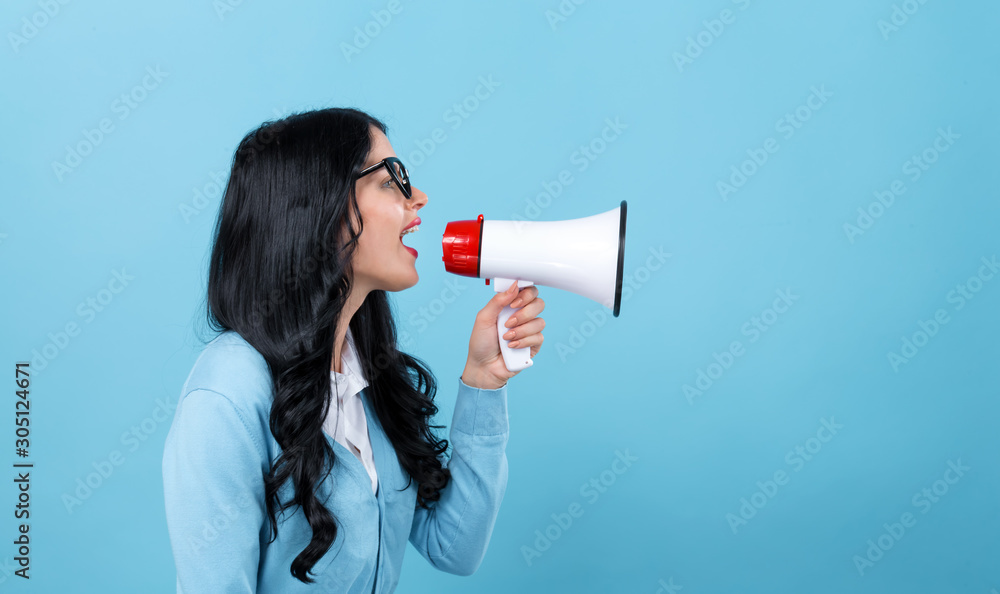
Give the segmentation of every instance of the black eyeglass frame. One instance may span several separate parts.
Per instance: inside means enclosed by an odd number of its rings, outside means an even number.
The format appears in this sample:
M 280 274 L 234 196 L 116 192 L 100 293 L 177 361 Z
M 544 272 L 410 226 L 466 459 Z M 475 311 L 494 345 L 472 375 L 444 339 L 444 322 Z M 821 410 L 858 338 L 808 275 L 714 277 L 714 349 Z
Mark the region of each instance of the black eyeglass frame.
M 388 157 L 363 170 L 357 175 L 356 180 L 384 166 L 388 171 L 392 179 L 402 192 L 407 199 L 412 199 L 412 191 L 410 186 L 408 173 L 405 167 L 399 158 L 395 157 Z M 393 163 L 398 164 L 400 170 L 406 179 L 400 179 L 392 165 Z

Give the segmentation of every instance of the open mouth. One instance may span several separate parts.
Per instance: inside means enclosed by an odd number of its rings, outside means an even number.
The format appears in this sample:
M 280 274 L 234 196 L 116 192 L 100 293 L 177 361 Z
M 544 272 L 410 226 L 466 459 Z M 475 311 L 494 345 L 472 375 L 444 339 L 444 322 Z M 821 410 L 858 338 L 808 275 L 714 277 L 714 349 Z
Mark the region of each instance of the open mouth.
M 407 246 L 403 242 L 403 238 L 407 235 L 415 232 L 419 229 L 419 225 L 416 225 L 407 229 L 400 234 L 400 242 L 412 255 L 416 256 L 417 252 L 414 248 Z
M 403 241 L 403 237 L 409 234 L 414 233 L 419 230 L 419 225 L 415 225 L 415 226 L 409 228 L 403 231 L 400 235 L 400 239 L 401 243 Z

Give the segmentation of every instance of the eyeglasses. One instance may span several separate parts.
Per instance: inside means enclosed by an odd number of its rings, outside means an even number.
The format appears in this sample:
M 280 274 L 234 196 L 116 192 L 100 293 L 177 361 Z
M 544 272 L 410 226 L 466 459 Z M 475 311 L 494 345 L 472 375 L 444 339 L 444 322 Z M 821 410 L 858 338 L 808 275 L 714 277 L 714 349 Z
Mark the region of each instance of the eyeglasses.
M 407 199 L 413 198 L 409 179 L 407 171 L 398 157 L 388 157 L 369 167 L 360 172 L 356 179 L 358 179 L 385 166 L 393 180 L 403 193 Z

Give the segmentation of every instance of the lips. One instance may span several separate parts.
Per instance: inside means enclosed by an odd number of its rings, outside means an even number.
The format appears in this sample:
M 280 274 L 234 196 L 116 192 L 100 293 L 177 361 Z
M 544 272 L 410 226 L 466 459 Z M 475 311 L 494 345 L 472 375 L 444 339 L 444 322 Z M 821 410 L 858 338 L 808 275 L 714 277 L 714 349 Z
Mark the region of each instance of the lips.
M 410 228 L 420 224 L 422 220 L 418 217 L 417 217 L 401 231 L 405 231 Z
M 415 257 L 417 256 L 417 251 L 410 247 L 403 244 L 403 237 L 408 234 L 419 230 L 419 225 L 421 221 L 419 217 L 417 217 L 409 224 L 404 228 L 400 235 L 400 242 L 403 247 Z

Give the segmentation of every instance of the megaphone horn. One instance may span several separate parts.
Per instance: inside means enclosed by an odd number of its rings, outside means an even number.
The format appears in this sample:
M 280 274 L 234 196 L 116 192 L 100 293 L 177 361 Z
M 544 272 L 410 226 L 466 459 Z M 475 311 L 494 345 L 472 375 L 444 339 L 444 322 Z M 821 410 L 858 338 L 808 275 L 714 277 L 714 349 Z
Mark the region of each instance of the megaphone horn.
M 623 276 L 627 204 L 623 199 L 619 207 L 597 215 L 570 220 L 545 222 L 529 221 L 485 220 L 481 213 L 477 219 L 448 222 L 443 236 L 442 243 L 446 271 L 464 276 L 486 279 L 486 285 L 492 284 L 495 292 L 505 291 L 515 281 L 520 289 L 534 284 L 558 288 L 581 295 L 612 309 L 615 317 L 619 316 Z M 530 347 L 510 349 L 503 337 L 507 330 L 505 323 L 516 310 L 506 306 L 498 318 L 499 344 L 509 371 L 518 371 L 531 366 Z

